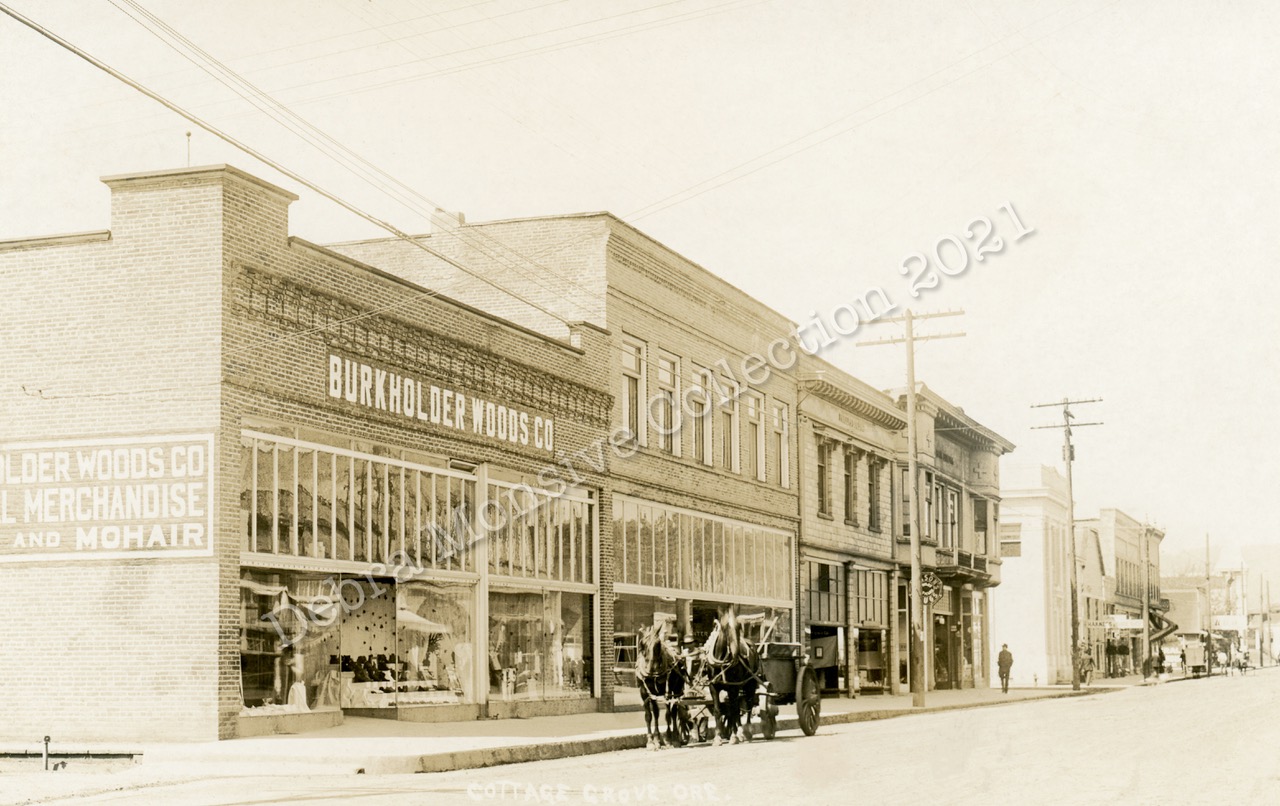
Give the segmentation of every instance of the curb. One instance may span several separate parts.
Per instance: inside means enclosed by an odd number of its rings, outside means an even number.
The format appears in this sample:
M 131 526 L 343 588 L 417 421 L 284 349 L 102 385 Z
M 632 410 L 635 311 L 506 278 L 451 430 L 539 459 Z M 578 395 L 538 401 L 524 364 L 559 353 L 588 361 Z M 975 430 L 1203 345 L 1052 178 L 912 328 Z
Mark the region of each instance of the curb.
M 229 776 L 260 775 L 369 774 L 376 775 L 444 772 L 576 757 L 645 747 L 647 736 L 643 733 L 574 739 L 565 741 L 471 749 L 452 752 L 402 755 L 313 757 L 303 760 L 288 757 L 273 761 L 257 757 L 252 759 L 232 757 L 213 759 L 164 758 L 165 754 L 152 754 L 153 760 L 143 756 L 143 764 L 159 773 L 169 766 L 188 777 L 194 772 L 204 775 Z M 830 713 L 820 716 L 820 727 L 958 710 L 1011 705 L 1110 692 L 1120 689 L 1097 687 L 1089 690 L 1067 691 L 1027 698 L 929 706 L 918 709 L 886 709 Z M 798 716 L 778 716 L 777 731 L 799 730 Z

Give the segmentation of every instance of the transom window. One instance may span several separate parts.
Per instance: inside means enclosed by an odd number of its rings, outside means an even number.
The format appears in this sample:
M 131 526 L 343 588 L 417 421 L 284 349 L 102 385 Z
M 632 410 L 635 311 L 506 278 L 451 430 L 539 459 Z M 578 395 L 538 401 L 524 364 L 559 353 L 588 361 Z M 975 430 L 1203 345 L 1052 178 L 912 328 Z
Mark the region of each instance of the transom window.
M 262 432 L 246 431 L 242 435 L 241 511 L 244 515 L 243 552 L 368 563 L 405 564 L 445 570 L 473 571 L 474 521 L 476 486 L 471 475 L 405 459 L 406 452 L 369 444 L 347 449 Z
M 594 582 L 595 571 L 592 560 L 594 504 L 589 496 L 573 492 L 554 497 L 545 491 L 503 482 L 490 482 L 489 501 L 481 521 L 488 531 L 488 559 L 490 573 L 500 576 L 588 583 Z
M 845 577 L 843 565 L 832 563 L 808 561 L 809 620 L 813 622 L 822 622 L 843 624 L 846 618 L 845 607 Z
M 786 532 L 732 519 L 721 518 L 614 494 L 614 553 L 619 583 L 727 597 L 786 603 L 791 601 L 793 581 L 792 536 Z

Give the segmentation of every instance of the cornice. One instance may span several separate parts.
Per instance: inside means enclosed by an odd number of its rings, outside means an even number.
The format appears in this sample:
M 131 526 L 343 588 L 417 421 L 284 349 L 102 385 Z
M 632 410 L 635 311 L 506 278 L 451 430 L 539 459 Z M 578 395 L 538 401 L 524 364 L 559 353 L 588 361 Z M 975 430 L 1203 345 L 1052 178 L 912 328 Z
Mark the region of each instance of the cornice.
M 801 389 L 825 400 L 843 409 L 859 416 L 877 425 L 896 431 L 906 427 L 905 415 L 895 409 L 873 402 L 835 383 L 826 377 L 825 372 L 804 373 L 800 378 Z
M 248 314 L 299 332 L 312 332 L 332 346 L 425 375 L 472 388 L 501 391 L 508 399 L 547 411 L 576 415 L 590 425 L 607 427 L 611 420 L 613 395 L 476 346 L 399 320 L 391 320 L 344 300 L 259 269 L 243 266 L 237 281 L 237 305 Z

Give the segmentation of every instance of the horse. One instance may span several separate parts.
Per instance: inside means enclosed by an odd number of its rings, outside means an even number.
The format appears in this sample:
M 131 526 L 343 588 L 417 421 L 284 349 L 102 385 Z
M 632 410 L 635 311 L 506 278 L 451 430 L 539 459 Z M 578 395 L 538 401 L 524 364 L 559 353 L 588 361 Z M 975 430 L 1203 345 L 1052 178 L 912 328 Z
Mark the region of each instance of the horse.
M 759 684 L 763 681 L 762 667 L 757 649 L 744 637 L 740 635 L 735 612 L 730 608 L 718 619 L 706 644 L 706 659 L 712 704 L 717 726 L 714 743 L 717 747 L 726 739 L 731 745 L 748 740 L 751 716 L 755 709 Z
M 642 627 L 639 631 L 637 646 L 636 674 L 645 711 L 648 748 L 656 750 L 669 744 L 677 746 L 683 743 L 677 722 L 679 718 L 678 703 L 684 692 L 684 673 L 669 642 L 666 622 L 657 627 Z M 665 715 L 666 724 L 665 736 L 661 728 L 660 718 Z

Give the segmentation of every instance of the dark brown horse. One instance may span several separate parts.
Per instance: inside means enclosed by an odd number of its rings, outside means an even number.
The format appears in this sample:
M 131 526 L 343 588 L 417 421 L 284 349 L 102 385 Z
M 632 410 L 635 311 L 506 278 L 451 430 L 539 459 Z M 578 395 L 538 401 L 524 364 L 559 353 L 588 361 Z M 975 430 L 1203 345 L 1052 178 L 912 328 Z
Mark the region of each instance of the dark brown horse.
M 679 716 L 677 705 L 684 692 L 684 674 L 674 650 L 669 644 L 667 624 L 663 622 L 659 627 L 640 627 L 638 638 L 636 674 L 645 711 L 648 738 L 646 746 L 656 750 L 668 744 L 679 746 L 682 742 L 677 723 Z M 659 722 L 661 716 L 666 718 L 665 736 Z
M 713 709 L 718 729 L 713 743 L 719 745 L 724 740 L 735 743 L 749 739 L 749 723 L 756 704 L 759 687 L 764 680 L 759 655 L 755 646 L 741 634 L 734 609 L 730 606 L 719 618 L 706 645 L 706 662 Z

